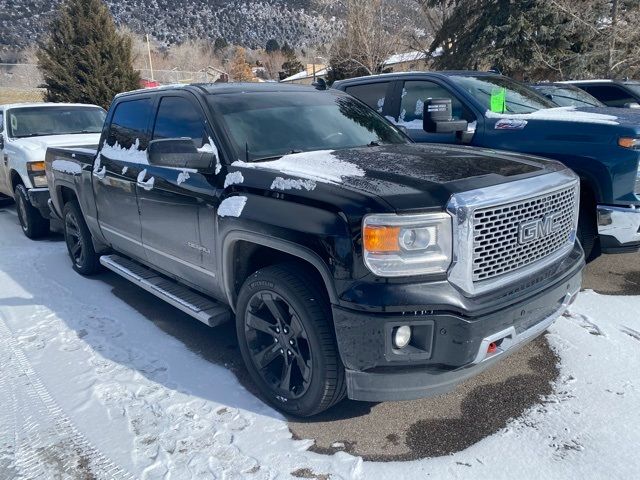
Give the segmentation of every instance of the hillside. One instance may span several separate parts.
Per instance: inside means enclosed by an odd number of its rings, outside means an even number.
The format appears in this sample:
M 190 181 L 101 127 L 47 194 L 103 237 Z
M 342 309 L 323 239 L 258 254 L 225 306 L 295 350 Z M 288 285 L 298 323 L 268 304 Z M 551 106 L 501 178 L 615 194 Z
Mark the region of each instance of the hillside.
M 108 4 L 118 24 L 129 26 L 134 32 L 149 33 L 165 44 L 177 43 L 188 38 L 208 38 L 212 40 L 221 37 L 231 43 L 243 45 L 252 48 L 263 47 L 268 39 L 275 38 L 281 42 L 285 41 L 297 47 L 323 43 L 339 29 L 340 23 L 330 12 L 319 12 L 312 0 L 127 0 L 117 1 L 109 0 Z M 0 50 L 24 47 L 42 36 L 48 20 L 59 2 L 55 0 L 0 0 Z

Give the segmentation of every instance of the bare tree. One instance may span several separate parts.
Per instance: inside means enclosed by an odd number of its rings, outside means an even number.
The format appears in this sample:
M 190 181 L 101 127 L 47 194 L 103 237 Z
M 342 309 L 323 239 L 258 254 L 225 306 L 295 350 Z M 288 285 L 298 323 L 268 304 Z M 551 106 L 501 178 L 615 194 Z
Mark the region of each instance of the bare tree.
M 325 5 L 342 10 L 345 14 L 343 35 L 337 39 L 331 49 L 331 66 L 336 69 L 339 64 L 342 69 L 369 75 L 379 73 L 383 70 L 386 59 L 403 47 L 402 36 L 404 32 L 403 27 L 395 21 L 398 17 L 395 13 L 395 3 L 391 0 L 323 0 Z

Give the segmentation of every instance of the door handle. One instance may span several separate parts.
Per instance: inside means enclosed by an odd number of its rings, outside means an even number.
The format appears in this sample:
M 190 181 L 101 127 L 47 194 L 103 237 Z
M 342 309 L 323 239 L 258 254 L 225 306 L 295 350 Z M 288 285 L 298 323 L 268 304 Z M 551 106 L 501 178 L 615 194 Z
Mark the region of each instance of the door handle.
M 144 169 L 139 174 L 137 178 L 137 186 L 144 189 L 148 191 L 152 189 L 153 188 L 155 179 L 152 177 L 145 181 L 144 179 L 148 170 Z
M 97 170 L 95 169 L 94 168 L 93 173 L 97 178 L 101 180 L 105 178 L 106 174 L 106 166 L 101 166 L 103 167 Z

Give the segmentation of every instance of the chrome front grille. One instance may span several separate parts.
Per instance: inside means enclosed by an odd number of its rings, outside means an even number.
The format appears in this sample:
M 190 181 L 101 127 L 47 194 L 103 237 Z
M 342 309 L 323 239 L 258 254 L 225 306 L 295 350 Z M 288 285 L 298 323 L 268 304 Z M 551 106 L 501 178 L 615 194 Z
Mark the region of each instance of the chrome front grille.
M 577 194 L 577 186 L 572 186 L 536 197 L 506 204 L 478 209 L 472 213 L 473 250 L 472 259 L 472 282 L 479 282 L 491 279 L 519 269 L 551 255 L 566 246 L 574 237 Z M 532 238 L 523 241 L 522 234 L 523 225 L 529 225 Z M 542 226 L 546 219 L 546 229 Z
M 452 264 L 448 272 L 448 281 L 469 295 L 477 295 L 504 287 L 512 287 L 531 280 L 541 271 L 566 257 L 574 249 L 580 193 L 578 177 L 570 170 L 558 166 L 557 170 L 541 175 L 453 194 L 446 207 L 453 220 L 454 247 Z

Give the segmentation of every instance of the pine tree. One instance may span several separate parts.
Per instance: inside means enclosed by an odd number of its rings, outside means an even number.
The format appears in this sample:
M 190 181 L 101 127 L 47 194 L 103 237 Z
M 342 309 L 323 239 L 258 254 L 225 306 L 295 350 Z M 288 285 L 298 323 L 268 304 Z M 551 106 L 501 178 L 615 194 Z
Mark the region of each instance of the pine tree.
M 298 59 L 296 55 L 295 50 L 285 43 L 285 44 L 282 48 L 282 53 L 284 54 L 285 60 L 283 64 L 282 63 L 281 79 L 294 75 L 304 70 L 304 66 Z
M 231 62 L 230 73 L 231 77 L 234 82 L 249 82 L 253 80 L 253 74 L 251 68 L 246 59 L 246 52 L 244 48 L 238 46 L 235 49 L 233 58 Z
M 267 53 L 273 53 L 279 50 L 280 50 L 280 46 L 276 39 L 270 39 L 266 42 L 265 49 Z
M 139 88 L 140 82 L 139 74 L 132 66 L 131 39 L 117 32 L 113 19 L 106 5 L 100 0 L 66 0 L 60 7 L 50 26 L 49 37 L 38 50 L 38 63 L 45 79 L 46 91 L 45 100 L 55 102 L 75 102 L 96 104 L 107 108 L 115 94 Z

